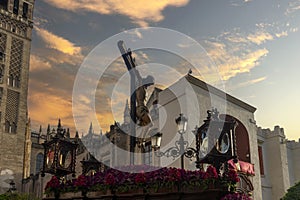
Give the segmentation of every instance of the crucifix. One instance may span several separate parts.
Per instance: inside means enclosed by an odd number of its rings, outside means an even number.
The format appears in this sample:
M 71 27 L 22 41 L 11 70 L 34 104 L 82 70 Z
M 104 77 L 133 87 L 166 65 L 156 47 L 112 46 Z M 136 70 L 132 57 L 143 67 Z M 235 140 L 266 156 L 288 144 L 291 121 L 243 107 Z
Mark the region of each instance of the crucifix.
M 148 108 L 145 104 L 146 94 L 146 88 L 154 84 L 154 78 L 149 75 L 145 78 L 142 78 L 139 72 L 136 68 L 135 60 L 132 56 L 132 53 L 130 49 L 126 49 L 125 45 L 123 41 L 119 41 L 118 46 L 130 75 L 130 114 L 131 118 L 130 127 L 131 134 L 130 135 L 130 164 L 134 165 L 134 152 L 136 144 L 136 123 L 140 126 L 146 126 L 153 122 L 150 117 Z

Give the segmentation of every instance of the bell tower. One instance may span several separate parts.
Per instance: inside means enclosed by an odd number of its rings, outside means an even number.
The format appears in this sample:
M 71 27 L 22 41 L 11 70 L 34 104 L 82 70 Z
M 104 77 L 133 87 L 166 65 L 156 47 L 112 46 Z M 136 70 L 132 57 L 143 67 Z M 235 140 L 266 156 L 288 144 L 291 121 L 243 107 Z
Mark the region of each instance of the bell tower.
M 0 3 L 0 106 L 0 173 L 4 170 L 11 170 L 13 173 L 14 180 L 18 187 L 21 181 L 23 170 L 23 162 L 25 143 L 25 135 L 27 119 L 27 104 L 28 82 L 29 67 L 31 39 L 33 24 L 33 16 L 34 0 L 1 0 Z

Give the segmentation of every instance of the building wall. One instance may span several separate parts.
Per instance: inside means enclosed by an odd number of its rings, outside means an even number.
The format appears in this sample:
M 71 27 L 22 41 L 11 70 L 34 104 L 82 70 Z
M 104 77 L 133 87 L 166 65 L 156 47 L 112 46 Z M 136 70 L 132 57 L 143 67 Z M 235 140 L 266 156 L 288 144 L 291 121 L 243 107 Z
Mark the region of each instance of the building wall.
M 261 174 L 261 187 L 263 200 L 267 200 L 272 199 L 272 186 L 270 180 L 266 177 L 269 177 L 268 173 L 269 173 L 267 169 L 270 167 L 268 161 L 268 156 L 269 156 L 266 151 L 266 146 L 261 137 L 259 133 L 261 132 L 261 129 L 259 127 L 258 132 L 258 145 L 261 146 L 262 150 L 262 156 L 263 162 L 262 160 L 263 166 L 263 174 L 260 173 L 260 168 L 255 168 L 257 169 L 256 171 Z
M 27 119 L 27 99 L 28 81 L 29 65 L 31 38 L 31 32 L 33 27 L 32 16 L 34 1 L 35 0 L 19 1 L 19 5 L 14 6 L 14 0 L 4 1 L 7 2 L 7 7 L 0 7 L 0 31 L 1 35 L 0 40 L 0 50 L 1 57 L 0 66 L 2 71 L 0 85 L 1 104 L 0 113 L 0 173 L 5 173 L 6 170 L 11 170 L 16 183 L 17 188 L 20 188 L 23 171 L 23 163 L 26 125 Z M 23 15 L 23 5 L 28 4 L 28 9 L 27 16 Z M 0 194 L 8 189 L 0 186 Z
M 104 164 L 109 167 L 113 167 L 121 166 L 130 165 L 129 154 L 129 133 L 127 134 L 125 133 L 129 132 L 129 124 L 126 123 L 120 124 L 116 122 L 116 123 L 110 126 L 110 130 L 104 134 L 97 134 L 93 133 L 91 126 L 87 134 L 82 137 L 81 139 L 86 148 L 96 159 Z M 125 115 L 124 118 L 125 120 Z
M 262 145 L 263 153 L 263 157 L 264 173 L 261 177 L 262 187 L 262 191 L 264 199 L 268 200 L 279 199 L 284 196 L 288 189 L 296 183 L 300 181 L 299 173 L 300 167 L 299 168 L 300 161 L 299 157 L 300 149 L 300 143 L 293 141 L 288 141 L 285 136 L 283 128 L 278 127 L 280 126 L 275 126 L 274 130 L 258 128 L 258 142 L 261 147 Z
M 238 119 L 245 127 L 247 131 L 249 136 L 250 154 L 250 161 L 253 165 L 254 163 L 255 176 L 254 176 L 250 179 L 252 182 L 254 188 L 253 195 L 253 196 L 255 200 L 257 199 L 258 200 L 262 198 L 261 193 L 261 185 L 259 169 L 259 161 L 257 147 L 258 146 L 257 141 L 257 129 L 254 118 L 254 114 L 245 109 L 242 108 L 235 104 L 231 102 L 228 102 L 227 111 L 226 113 Z
M 182 112 L 188 119 L 188 124 L 187 131 L 184 136 L 191 146 L 194 146 L 193 139 L 194 141 L 194 136 L 192 132 L 197 124 L 198 127 L 202 125 L 207 116 L 207 110 L 211 110 L 212 107 L 217 108 L 221 114 L 227 114 L 236 118 L 245 126 L 249 135 L 250 155 L 251 162 L 254 166 L 255 170 L 259 168 L 259 161 L 257 149 L 257 129 L 254 118 L 255 109 L 247 104 L 228 95 L 214 88 L 207 88 L 206 84 L 192 77 L 188 76 L 187 80 L 184 78 L 180 80 L 170 87 L 160 92 L 158 100 L 159 116 L 159 128 L 163 134 L 161 151 L 165 151 L 170 147 L 174 146 L 175 141 L 179 139 L 179 134 L 177 133 L 175 120 Z M 254 193 L 253 195 L 254 199 L 262 199 L 260 175 L 258 170 L 254 177 L 252 177 L 252 181 L 254 188 Z M 180 159 L 173 159 L 172 157 L 168 158 L 164 157 L 161 161 L 162 167 L 167 165 L 171 166 L 180 167 Z M 195 169 L 195 163 L 185 158 L 185 168 L 191 169 Z
M 288 158 L 288 162 L 290 177 L 290 185 L 292 186 L 299 182 L 300 180 L 300 143 L 300 139 L 298 142 L 294 141 L 287 141 L 286 145 L 287 149 Z
M 39 173 L 41 170 L 42 169 L 37 169 L 37 159 L 38 155 L 44 155 L 44 148 L 42 144 L 44 142 L 44 138 L 41 137 L 39 133 L 33 133 L 32 132 L 32 136 L 34 134 L 34 136 L 31 137 L 32 141 L 31 153 L 30 166 L 30 173 L 31 175 L 35 175 Z M 23 177 L 26 178 L 28 177 Z

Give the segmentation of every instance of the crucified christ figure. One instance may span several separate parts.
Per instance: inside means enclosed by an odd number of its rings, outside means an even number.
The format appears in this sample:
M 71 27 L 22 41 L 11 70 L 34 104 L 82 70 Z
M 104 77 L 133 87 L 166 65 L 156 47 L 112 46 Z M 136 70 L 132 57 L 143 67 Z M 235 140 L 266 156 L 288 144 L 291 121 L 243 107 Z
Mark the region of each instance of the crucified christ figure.
M 153 76 L 148 75 L 146 78 L 142 78 L 138 70 L 135 67 L 131 69 L 134 73 L 136 78 L 136 101 L 137 105 L 136 110 L 136 116 L 138 120 L 138 124 L 141 126 L 146 126 L 151 124 L 152 122 L 151 118 L 149 114 L 149 110 L 145 104 L 146 96 L 146 89 L 150 86 L 154 84 L 154 80 Z M 129 51 L 130 59 L 131 57 L 131 62 L 134 63 L 134 67 L 135 65 L 135 61 L 133 58 L 132 60 L 131 51 Z

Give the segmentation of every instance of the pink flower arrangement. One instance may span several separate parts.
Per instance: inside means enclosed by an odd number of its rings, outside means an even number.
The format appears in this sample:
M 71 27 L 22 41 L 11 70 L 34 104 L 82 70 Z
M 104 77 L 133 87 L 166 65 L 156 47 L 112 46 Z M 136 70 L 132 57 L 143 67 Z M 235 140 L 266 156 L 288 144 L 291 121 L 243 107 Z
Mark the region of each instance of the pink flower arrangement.
M 75 187 L 87 187 L 88 186 L 88 182 L 87 177 L 83 175 L 79 175 L 77 179 L 75 179 L 74 184 Z
M 205 176 L 206 174 L 205 178 L 208 179 L 206 178 L 210 179 L 208 178 L 217 179 L 219 177 L 217 172 L 216 168 L 212 166 L 208 166 L 207 171 L 206 169 L 206 173 Z
M 135 183 L 138 184 L 143 184 L 147 182 L 147 180 L 145 174 L 146 173 L 141 172 L 143 173 L 140 173 L 136 174 L 135 178 L 134 179 Z
M 230 169 L 227 173 L 226 175 L 229 181 L 234 182 L 234 183 L 239 182 L 239 180 L 237 172 L 234 170 Z
M 235 191 L 236 187 L 236 183 L 240 181 L 236 170 L 232 169 L 228 169 L 228 171 L 225 171 L 222 176 L 221 179 L 221 183 L 222 181 L 223 185 L 227 185 L 230 191 Z
M 115 185 L 115 178 L 113 174 L 112 173 L 108 173 L 107 175 L 106 173 L 104 180 L 105 180 L 105 184 L 107 185 L 111 185 L 111 186 Z
M 51 180 L 46 184 L 45 190 L 51 192 L 49 191 L 54 191 L 60 188 L 61 188 L 61 184 L 59 180 L 56 176 L 52 176 Z
M 222 176 L 218 175 L 217 171 L 213 166 L 209 166 L 206 172 L 197 170 L 193 171 L 174 168 L 165 168 L 145 167 L 144 169 L 140 166 L 130 166 L 126 169 L 138 169 L 141 173 L 131 173 L 122 171 L 115 169 L 109 169 L 103 172 L 98 172 L 91 176 L 80 175 L 78 178 L 66 184 L 62 188 L 58 179 L 54 177 L 50 180 L 45 189 L 52 189 L 56 188 L 62 192 L 93 191 L 107 191 L 108 189 L 115 192 L 129 191 L 135 189 L 141 189 L 146 192 L 149 191 L 156 191 L 160 188 L 171 188 L 179 191 L 185 188 L 189 188 L 197 190 L 205 190 L 211 187 L 211 185 L 218 185 L 220 183 L 228 187 L 235 184 L 238 180 L 237 172 L 233 170 L 223 174 Z
M 48 183 L 46 185 L 45 190 L 45 194 L 55 193 L 54 194 L 57 199 L 58 197 L 59 199 L 59 194 L 62 189 L 63 191 L 63 186 L 60 181 L 56 176 L 52 176 L 52 177 Z

